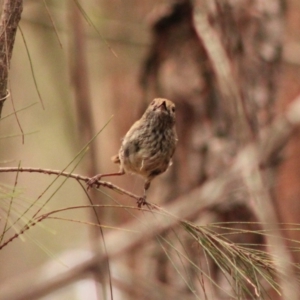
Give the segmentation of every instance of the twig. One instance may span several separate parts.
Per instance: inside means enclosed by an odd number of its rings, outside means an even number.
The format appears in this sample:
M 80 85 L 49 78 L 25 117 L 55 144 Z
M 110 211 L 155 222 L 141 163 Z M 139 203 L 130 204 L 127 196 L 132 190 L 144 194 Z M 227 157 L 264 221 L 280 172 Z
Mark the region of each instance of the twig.
M 38 223 L 45 219 L 46 218 L 39 218 L 41 219 L 37 219 L 37 221 L 32 221 L 32 220 L 27 223 L 20 231 L 16 233 L 2 244 L 0 246 L 0 250 L 6 246 L 21 235 L 26 231 L 33 227 Z
M 49 175 L 53 175 L 62 176 L 74 179 L 78 181 L 82 181 L 86 182 L 91 179 L 90 178 L 90 177 L 77 174 L 73 173 L 64 172 L 57 170 L 46 169 L 38 168 L 10 167 L 6 167 L 4 168 L 0 168 L 0 173 L 13 172 L 23 172 L 36 173 L 40 173 Z M 136 200 L 140 200 L 140 196 L 138 196 L 109 182 L 105 181 L 98 181 L 94 184 L 97 186 L 102 186 L 108 188 L 117 192 L 121 194 L 124 194 Z
M 43 0 L 46 10 L 47 14 L 52 25 L 56 36 L 58 41 L 61 48 L 63 49 L 62 43 L 58 33 L 58 30 L 55 23 L 53 19 L 49 8 L 47 4 L 46 0 Z
M 112 207 L 116 208 L 131 209 L 136 209 L 140 210 L 140 208 L 127 206 L 113 205 L 79 205 L 81 206 L 77 206 L 69 207 L 53 210 L 47 213 L 37 216 L 30 220 L 27 224 L 23 226 L 23 228 L 8 239 L 2 244 L 0 246 L 0 250 L 6 246 L 25 232 L 36 225 L 38 223 L 46 219 L 55 218 L 51 216 L 57 213 L 76 209 L 91 208 L 103 208 L 108 207 L 112 208 Z M 97 226 L 101 227 L 102 225 L 98 223 Z

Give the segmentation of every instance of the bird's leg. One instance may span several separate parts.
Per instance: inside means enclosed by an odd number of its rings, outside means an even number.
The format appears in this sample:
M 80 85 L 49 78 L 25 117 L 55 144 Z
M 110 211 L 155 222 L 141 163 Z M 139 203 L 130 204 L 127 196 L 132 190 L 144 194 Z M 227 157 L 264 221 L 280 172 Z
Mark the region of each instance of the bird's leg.
M 151 180 L 146 180 L 145 184 L 144 185 L 144 195 L 142 197 L 141 196 L 137 202 L 139 208 L 140 208 L 144 205 L 148 205 L 148 202 L 146 200 L 146 193 L 150 186 L 151 182 Z
M 93 177 L 92 177 L 87 181 L 87 185 L 88 189 L 92 187 L 92 186 L 96 184 L 98 189 L 98 187 L 101 185 L 97 184 L 97 183 L 100 179 L 104 177 L 115 176 L 120 176 L 125 174 L 124 170 L 121 169 L 119 172 L 103 174 L 98 174 Z

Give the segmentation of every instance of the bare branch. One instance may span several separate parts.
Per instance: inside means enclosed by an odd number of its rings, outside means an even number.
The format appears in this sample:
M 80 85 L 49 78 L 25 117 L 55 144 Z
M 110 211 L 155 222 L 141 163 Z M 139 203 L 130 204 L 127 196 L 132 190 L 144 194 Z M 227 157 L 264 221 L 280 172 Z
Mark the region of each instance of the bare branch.
M 37 168 L 8 167 L 6 168 L 0 168 L 0 173 L 13 172 L 20 172 L 39 173 L 53 175 L 62 176 L 75 179 L 78 181 L 82 181 L 86 182 L 92 178 L 85 176 L 84 176 L 77 174 L 65 172 L 58 170 L 45 169 Z M 94 184 L 97 186 L 102 186 L 113 190 L 121 194 L 124 194 L 136 200 L 140 200 L 140 197 L 129 192 L 109 182 L 105 181 L 98 181 Z

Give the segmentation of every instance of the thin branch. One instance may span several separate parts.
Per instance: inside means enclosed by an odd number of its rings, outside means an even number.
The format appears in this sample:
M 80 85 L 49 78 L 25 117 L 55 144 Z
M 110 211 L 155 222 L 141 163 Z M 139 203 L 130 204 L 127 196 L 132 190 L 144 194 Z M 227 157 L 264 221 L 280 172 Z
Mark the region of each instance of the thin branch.
M 52 23 L 53 28 L 56 35 L 58 41 L 61 48 L 63 49 L 62 43 L 59 37 L 58 31 L 54 21 L 51 14 L 50 10 L 47 4 L 46 0 L 43 0 L 46 10 L 46 11 L 51 23 Z
M 9 207 L 8 208 L 6 217 L 4 226 L 1 237 L 0 238 L 0 246 L 4 238 L 6 231 L 9 220 L 11 214 L 12 206 L 14 198 L 13 194 L 14 194 L 16 189 L 19 173 L 20 172 L 17 172 L 14 185 L 12 192 L 12 195 L 9 203 Z M 19 168 L 20 166 L 20 161 L 19 163 Z
M 40 173 L 49 175 L 53 175 L 62 176 L 74 179 L 78 181 L 82 181 L 86 182 L 91 179 L 89 178 L 91 177 L 84 176 L 77 174 L 73 173 L 63 172 L 59 170 L 44 169 L 38 168 L 8 167 L 4 167 L 6 168 L 0 168 L 0 173 L 13 172 L 23 172 L 36 173 Z M 98 181 L 94 184 L 97 185 L 102 186 L 108 188 L 117 192 L 121 194 L 124 194 L 136 200 L 140 200 L 140 196 L 136 195 L 109 182 L 105 181 Z
M 14 114 L 19 128 L 21 133 L 21 137 L 22 143 L 23 145 L 25 141 L 25 136 L 24 131 L 21 124 L 20 120 L 17 113 L 16 114 L 16 109 L 13 96 L 11 92 L 10 98 L 11 96 L 11 101 Z M 10 84 L 9 85 L 10 87 Z
M 95 31 L 105 44 L 111 52 L 117 59 L 118 57 L 116 53 L 107 41 L 102 35 L 92 21 L 88 15 L 78 1 L 79 0 L 73 0 L 75 4 L 87 22 L 90 26 L 92 26 Z
M 33 60 L 32 60 L 28 45 L 27 44 L 25 36 L 20 26 L 18 26 L 19 32 L 20 30 L 21 35 L 25 48 L 29 63 L 33 80 L 37 94 L 41 104 L 42 108 L 45 109 L 45 107 L 43 99 L 41 95 L 41 93 L 39 89 L 35 73 L 33 64 Z
M 50 219 L 50 218 L 54 219 L 56 217 L 52 217 L 53 214 L 56 214 L 60 212 L 68 211 L 76 209 L 91 208 L 106 208 L 108 207 L 113 208 L 134 209 L 141 209 L 137 207 L 124 206 L 116 205 L 82 205 L 80 206 L 68 207 L 50 211 L 50 212 L 43 214 L 39 216 L 35 216 L 33 219 L 29 220 L 27 224 L 24 225 L 22 229 L 21 229 L 8 239 L 1 244 L 0 246 L 0 250 L 5 247 L 14 240 L 24 234 L 25 232 L 33 227 L 42 221 L 46 219 Z M 94 223 L 96 227 L 102 228 L 103 226 L 104 225 Z M 3 232 L 5 233 L 5 229 Z M 80 222 L 79 220 L 78 223 Z

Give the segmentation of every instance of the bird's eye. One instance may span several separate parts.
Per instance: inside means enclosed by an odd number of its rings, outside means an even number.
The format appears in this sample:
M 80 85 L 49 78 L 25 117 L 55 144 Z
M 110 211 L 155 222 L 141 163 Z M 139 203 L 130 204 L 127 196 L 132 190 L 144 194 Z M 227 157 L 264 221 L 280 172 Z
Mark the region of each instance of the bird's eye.
M 151 105 L 152 107 L 155 103 L 155 101 L 152 101 Z
M 175 107 L 172 107 L 172 112 L 175 113 Z

